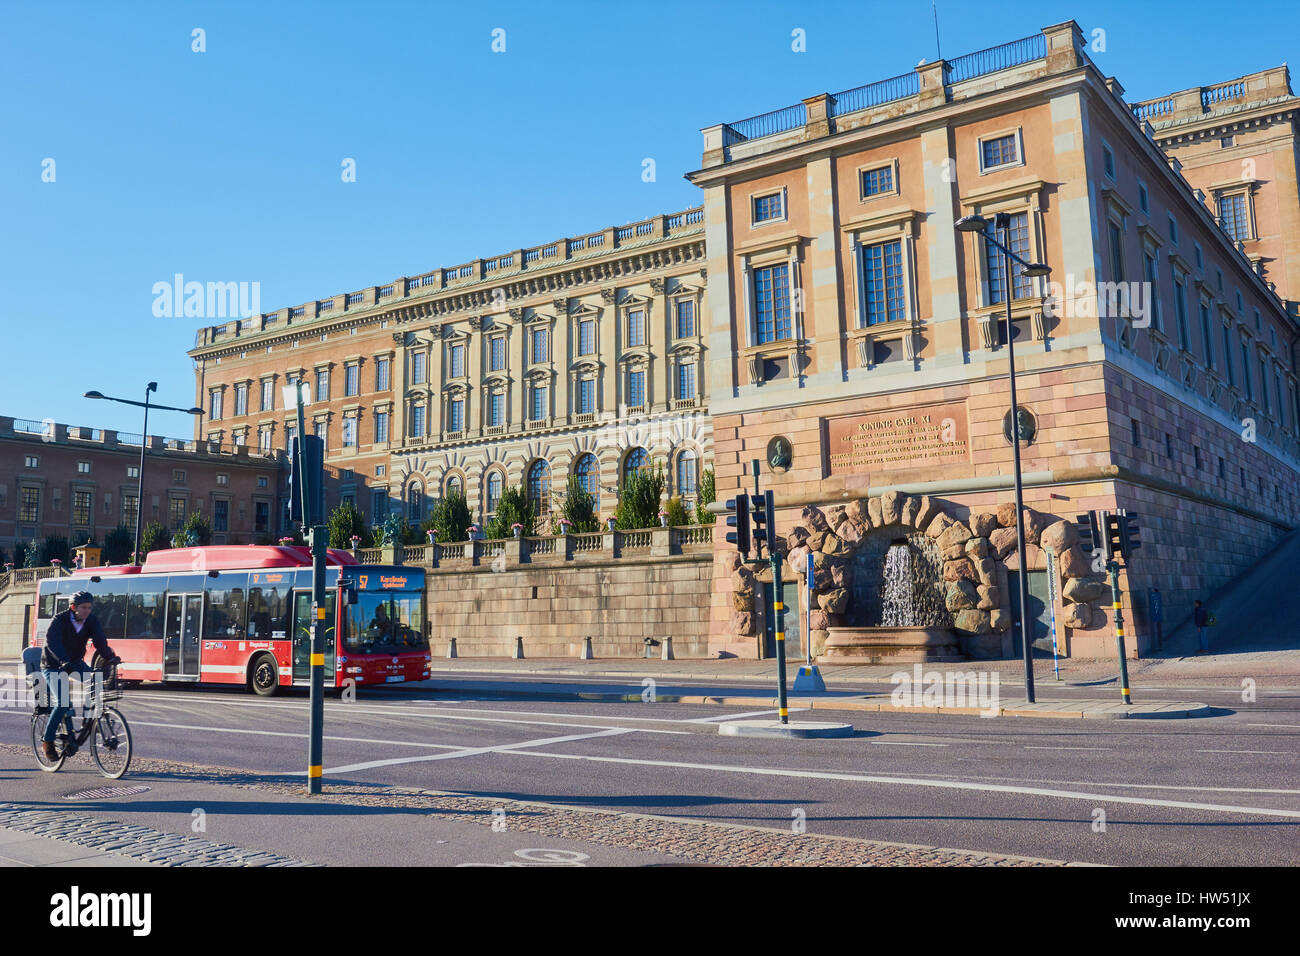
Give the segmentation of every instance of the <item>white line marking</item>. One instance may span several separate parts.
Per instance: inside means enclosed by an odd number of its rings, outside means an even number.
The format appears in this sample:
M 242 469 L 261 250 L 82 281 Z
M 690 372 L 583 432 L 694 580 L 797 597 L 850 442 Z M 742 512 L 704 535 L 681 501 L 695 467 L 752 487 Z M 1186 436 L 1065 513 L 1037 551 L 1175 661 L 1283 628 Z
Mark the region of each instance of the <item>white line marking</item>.
M 913 746 L 940 747 L 946 747 L 950 745 L 944 743 L 909 742 L 905 741 L 873 740 L 869 742 L 874 745 L 890 745 Z
M 177 729 L 183 729 L 224 733 L 287 737 L 303 740 L 308 736 L 306 730 L 299 733 L 193 725 L 184 725 L 141 721 L 133 719 L 131 723 L 135 725 Z M 399 746 L 418 747 L 424 749 L 459 750 L 464 748 L 456 746 L 427 743 L 325 735 L 323 739 L 341 742 L 352 742 Z
M 1199 753 L 1248 754 L 1265 755 L 1267 754 L 1292 755 L 1291 752 L 1281 751 L 1264 751 L 1242 750 L 1226 750 L 1204 749 L 1195 751 Z
M 1284 724 L 1262 723 L 1248 723 L 1247 726 L 1258 727 L 1262 727 L 1283 728 L 1295 730 L 1300 730 L 1300 724 Z
M 737 714 L 726 714 L 704 718 L 698 718 L 682 720 L 681 722 L 692 723 L 710 723 L 722 721 L 776 714 L 780 713 L 778 709 L 771 709 Z M 790 713 L 805 711 L 809 708 L 792 708 L 787 708 Z M 627 719 L 637 719 L 635 718 L 623 718 Z
M 333 713 L 370 714 L 407 719 L 414 717 L 432 719 L 467 719 L 493 722 L 582 727 L 608 726 L 598 723 L 580 724 L 538 720 L 512 720 L 437 713 L 421 710 L 405 710 L 377 705 L 335 702 L 327 701 L 327 711 Z M 642 721 L 652 723 L 689 723 L 693 721 L 677 718 L 658 718 L 626 716 L 539 712 L 523 712 L 491 709 L 465 708 L 475 714 L 507 714 L 520 717 L 565 717 L 601 721 Z M 224 706 L 280 710 L 309 711 L 310 705 L 306 703 L 263 703 L 221 700 L 215 702 Z M 687 734 L 691 731 L 679 731 L 642 729 L 646 733 Z M 172 698 L 160 698 L 175 707 L 184 707 Z M 733 719 L 735 715 L 727 714 L 721 719 Z
M 1068 747 L 1066 746 L 1042 746 L 1024 745 L 1024 749 L 1049 750 L 1080 751 L 1108 751 L 1113 748 Z
M 1035 787 L 1019 787 L 922 778 L 895 778 L 851 773 L 817 772 L 799 769 L 764 768 L 612 757 L 519 751 L 520 755 L 537 757 L 715 771 L 731 773 L 836 780 L 971 791 L 1008 793 L 1156 807 L 1163 807 L 1291 818 L 1300 818 L 1300 810 L 1291 810 L 1197 803 L 1057 790 Z
M 405 758 L 396 758 L 359 763 L 323 770 L 324 774 L 337 774 L 400 764 L 475 756 L 483 754 L 504 752 L 520 748 L 536 747 L 592 738 L 633 733 L 638 732 L 631 729 L 613 728 L 590 734 L 582 734 L 561 736 L 486 747 L 460 749 L 456 752 Z M 299 771 L 294 775 L 305 776 L 305 771 Z

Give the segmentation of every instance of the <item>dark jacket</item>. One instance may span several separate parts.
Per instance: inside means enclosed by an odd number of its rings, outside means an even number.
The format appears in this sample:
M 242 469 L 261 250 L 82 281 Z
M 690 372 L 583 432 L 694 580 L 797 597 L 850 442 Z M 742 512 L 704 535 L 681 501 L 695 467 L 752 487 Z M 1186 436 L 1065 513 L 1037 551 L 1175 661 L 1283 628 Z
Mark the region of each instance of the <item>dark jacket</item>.
M 67 609 L 55 617 L 47 630 L 42 658 L 42 668 L 56 670 L 70 662 L 84 660 L 87 642 L 91 642 L 97 651 L 107 659 L 116 656 L 108 644 L 106 636 L 97 618 L 92 612 L 83 623 L 80 635 L 76 631 L 72 622 L 72 609 Z
M 1194 609 L 1194 626 L 1199 627 L 1207 626 L 1208 616 L 1208 610 L 1203 606 Z

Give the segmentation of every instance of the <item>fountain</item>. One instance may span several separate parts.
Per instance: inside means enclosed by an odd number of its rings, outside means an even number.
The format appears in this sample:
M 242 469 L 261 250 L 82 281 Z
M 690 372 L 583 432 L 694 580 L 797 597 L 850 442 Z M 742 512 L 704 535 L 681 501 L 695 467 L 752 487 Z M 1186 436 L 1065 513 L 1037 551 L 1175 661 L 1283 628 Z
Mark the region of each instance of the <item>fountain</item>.
M 859 596 L 856 626 L 829 628 L 822 661 L 878 664 L 955 661 L 962 659 L 956 636 L 951 629 L 952 620 L 943 600 L 941 558 L 931 541 L 920 534 L 890 541 L 882 556 L 877 548 L 862 547 L 854 574 L 855 594 Z M 872 581 L 880 581 L 878 589 L 871 586 Z

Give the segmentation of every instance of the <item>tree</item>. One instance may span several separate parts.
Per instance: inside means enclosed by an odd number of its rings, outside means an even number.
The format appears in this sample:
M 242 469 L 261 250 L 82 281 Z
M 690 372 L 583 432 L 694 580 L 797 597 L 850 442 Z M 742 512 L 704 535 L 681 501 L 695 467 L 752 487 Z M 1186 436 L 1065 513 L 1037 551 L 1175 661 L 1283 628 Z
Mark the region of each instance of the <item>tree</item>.
M 638 468 L 625 478 L 620 488 L 618 504 L 615 516 L 617 529 L 628 530 L 649 528 L 659 525 L 658 513 L 665 484 L 665 478 L 662 468 Z
M 594 532 L 600 530 L 599 520 L 595 508 L 595 498 L 586 489 L 576 474 L 571 474 L 568 479 L 564 501 L 560 510 L 560 516 L 569 520 L 571 524 L 568 530 L 572 533 Z M 560 534 L 561 528 L 555 527 L 555 532 Z
M 388 515 L 382 524 L 374 528 L 374 546 L 390 546 L 412 545 L 423 543 L 419 530 L 410 526 L 405 517 L 393 511 Z
M 41 543 L 41 539 L 34 539 L 26 545 L 23 555 L 23 567 L 28 568 L 36 568 L 40 566 Z
M 351 539 L 354 535 L 360 539 L 360 547 L 373 547 L 373 537 L 365 522 L 364 517 L 351 500 L 345 500 L 339 504 L 327 518 L 328 540 L 330 548 L 348 549 L 352 547 Z
M 190 513 L 181 527 L 172 538 L 172 547 L 186 547 L 205 546 L 210 543 L 212 534 L 211 527 L 202 512 L 196 510 Z
M 678 527 L 691 524 L 691 517 L 687 512 L 679 496 L 671 496 L 664 509 L 667 513 L 666 524 L 671 527 Z
M 426 532 L 431 529 L 435 530 L 439 541 L 448 542 L 460 542 L 468 539 L 468 527 L 473 522 L 463 493 L 453 490 L 435 504 L 429 517 L 421 524 L 421 531 Z
M 498 502 L 496 511 L 485 529 L 485 537 L 489 539 L 513 537 L 513 524 L 518 523 L 522 525 L 521 536 L 532 536 L 535 532 L 535 517 L 532 506 L 520 488 L 512 486 L 505 489 Z
M 56 558 L 66 567 L 71 567 L 71 557 L 67 538 L 56 535 L 52 535 L 42 539 L 35 540 L 29 548 L 29 558 L 33 546 L 36 550 L 35 561 L 27 566 L 31 567 L 43 567 L 50 566 Z
M 159 521 L 154 520 L 147 523 L 142 531 L 140 545 L 141 557 L 155 550 L 161 550 L 169 547 L 169 539 L 165 530 Z
M 697 524 L 706 525 L 715 523 L 716 516 L 707 510 L 707 505 L 713 503 L 716 499 L 714 472 L 712 468 L 707 468 L 703 473 L 699 486 L 698 498 L 695 510 Z
M 130 562 L 134 540 L 133 531 L 121 525 L 106 533 L 102 555 L 102 559 L 105 564 L 111 565 L 126 564 Z

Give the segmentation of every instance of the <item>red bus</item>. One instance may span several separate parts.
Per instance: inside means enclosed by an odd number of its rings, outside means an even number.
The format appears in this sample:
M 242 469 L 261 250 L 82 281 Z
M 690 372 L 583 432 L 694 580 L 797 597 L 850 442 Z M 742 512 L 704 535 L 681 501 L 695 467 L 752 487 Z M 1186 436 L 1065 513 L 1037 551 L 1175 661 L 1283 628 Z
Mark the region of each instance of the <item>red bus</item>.
M 52 618 L 64 609 L 74 594 L 85 589 L 95 597 L 94 612 L 121 661 L 117 673 L 123 680 L 160 680 L 167 683 L 243 684 L 256 695 L 271 696 L 281 687 L 310 685 L 312 578 L 310 549 L 300 546 L 213 546 L 153 551 L 141 566 L 109 566 L 79 570 L 69 576 L 40 581 L 30 643 L 39 647 Z M 428 679 L 431 658 L 427 637 L 423 569 L 394 566 L 361 565 L 347 551 L 328 549 L 325 686 L 341 687 L 350 680 L 361 686 Z

